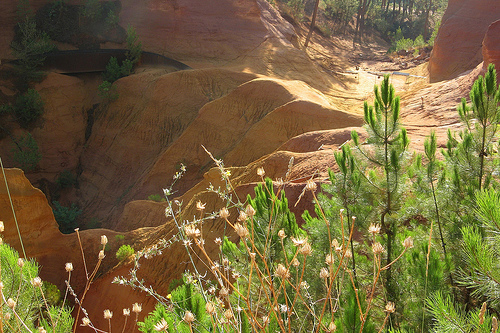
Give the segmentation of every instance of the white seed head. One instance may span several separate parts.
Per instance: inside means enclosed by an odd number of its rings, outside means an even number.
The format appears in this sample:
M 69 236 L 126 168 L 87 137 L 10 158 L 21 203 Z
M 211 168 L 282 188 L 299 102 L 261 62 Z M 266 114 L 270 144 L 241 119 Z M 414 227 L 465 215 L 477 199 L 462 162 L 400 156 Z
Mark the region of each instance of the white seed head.
M 335 332 L 337 327 L 336 326 L 334 322 L 330 322 L 330 323 L 327 330 L 328 333 L 333 333 Z
M 325 263 L 329 266 L 331 266 L 334 262 L 334 256 L 330 254 L 328 254 L 327 256 L 326 254 Z
M 228 288 L 222 287 L 219 292 L 219 296 L 224 298 L 228 296 L 229 294 L 229 290 L 227 289 Z
M 196 209 L 199 211 L 204 211 L 206 206 L 206 203 L 202 203 L 201 201 L 197 201 L 196 205 Z
M 3 313 L 5 314 L 3 315 L 5 320 L 8 321 L 11 319 L 11 314 L 9 312 L 5 312 L 7 313 Z
M 207 302 L 205 308 L 206 312 L 210 315 L 216 314 L 215 313 L 215 307 L 213 303 L 211 302 Z
M 69 262 L 65 264 L 65 269 L 67 273 L 68 271 L 68 273 L 72 271 L 73 271 L 73 267 L 72 263 Z
M 407 237 L 403 242 L 403 245 L 406 249 L 411 248 L 413 248 L 413 240 L 411 236 Z
M 24 259 L 20 258 L 19 258 L 17 262 L 17 264 L 20 268 L 24 268 L 23 267 L 25 263 Z
M 16 302 L 11 298 L 10 297 L 7 301 L 7 306 L 12 309 L 14 309 L 16 305 Z
M 123 311 L 123 315 L 126 316 L 130 316 L 130 309 L 128 308 L 124 308 Z
M 388 313 L 394 313 L 395 311 L 395 305 L 394 303 L 389 301 L 386 305 L 384 311 Z
M 105 310 L 104 311 L 104 319 L 111 319 L 113 316 L 113 312 L 108 309 L 107 309 Z
M 380 224 L 374 224 L 372 223 L 368 229 L 368 232 L 373 235 L 381 233 L 380 232 L 381 228 Z
M 244 222 L 246 221 L 248 217 L 247 215 L 244 211 L 240 211 L 239 214 L 238 221 L 240 222 Z
M 311 254 L 312 252 L 312 248 L 310 244 L 308 243 L 306 243 L 300 247 L 299 252 L 305 256 L 307 256 Z
M 250 205 L 247 205 L 245 211 L 246 215 L 249 217 L 253 217 L 256 213 L 255 209 Z
M 184 318 L 183 316 L 183 321 L 184 321 L 189 324 L 190 324 L 194 322 L 195 318 L 192 312 L 188 311 L 185 311 Z
M 220 246 L 220 244 L 221 246 L 223 242 L 221 238 L 219 237 L 218 237 L 214 240 L 215 244 L 216 244 Z
M 288 279 L 290 276 L 289 270 L 283 265 L 281 264 L 279 264 L 275 272 L 275 275 L 283 279 Z
M 298 247 L 303 245 L 307 243 L 307 238 L 299 238 L 291 237 L 292 243 L 293 241 L 294 246 Z
M 261 177 L 264 177 L 265 175 L 265 171 L 263 167 L 259 167 L 257 170 L 257 175 Z
M 32 286 L 39 288 L 42 287 L 42 282 L 41 278 L 37 276 L 38 277 L 32 278 L 30 282 L 31 282 Z
M 384 250 L 383 246 L 378 242 L 376 242 L 372 244 L 372 250 L 374 254 L 380 254 L 385 251 Z
M 108 239 L 106 235 L 101 235 L 101 245 L 106 245 L 108 243 Z
M 284 230 L 282 228 L 280 231 L 279 229 L 278 235 L 280 239 L 282 239 L 286 238 L 286 235 Z
M 236 223 L 234 226 L 235 230 L 237 234 L 240 238 L 246 238 L 249 234 L 249 232 L 247 228 L 239 223 Z
M 316 191 L 317 187 L 316 181 L 315 183 L 312 179 L 310 180 L 308 180 L 306 184 L 306 190 L 313 191 L 313 192 Z
M 169 326 L 168 325 L 168 324 L 164 318 L 163 318 L 155 325 L 154 326 L 154 330 L 158 332 L 167 332 Z
M 296 258 L 294 258 L 291 263 L 293 265 L 291 266 L 297 267 L 301 264 L 300 263 L 298 259 Z
M 0 232 L 4 232 L 4 222 L 2 221 L 0 221 Z
M 184 225 L 184 230 L 187 237 L 195 239 L 201 236 L 201 232 L 200 231 L 195 225 L 190 224 L 185 226 Z
M 230 214 L 227 208 L 225 207 L 224 207 L 220 209 L 219 216 L 224 219 L 227 219 L 230 215 Z
M 229 309 L 224 312 L 224 316 L 227 320 L 231 320 L 229 319 L 233 318 L 233 312 Z
M 105 250 L 101 250 L 98 255 L 98 259 L 101 260 L 103 260 L 105 256 L 104 251 Z
M 91 323 L 89 318 L 85 317 L 83 319 L 82 317 L 82 322 L 81 326 L 87 326 L 91 324 L 89 323 Z
M 136 313 L 140 313 L 142 310 L 142 305 L 137 303 L 134 303 L 132 307 L 132 312 Z
M 320 273 L 319 275 L 321 279 L 327 279 L 329 276 L 330 275 L 328 269 L 324 267 L 322 269 L 321 267 Z
M 47 331 L 43 328 L 45 327 L 39 327 L 37 328 L 39 333 L 47 333 Z
M 347 258 L 352 258 L 352 254 L 351 249 L 350 251 L 349 249 L 345 251 L 345 253 L 344 257 Z

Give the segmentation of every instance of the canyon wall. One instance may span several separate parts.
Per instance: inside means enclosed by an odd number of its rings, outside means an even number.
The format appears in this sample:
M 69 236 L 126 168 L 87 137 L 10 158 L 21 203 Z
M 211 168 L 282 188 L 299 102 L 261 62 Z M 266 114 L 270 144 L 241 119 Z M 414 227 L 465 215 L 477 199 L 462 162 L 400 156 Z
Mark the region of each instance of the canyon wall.
M 430 58 L 428 67 L 431 82 L 451 79 L 462 73 L 475 67 L 482 61 L 482 42 L 490 24 L 500 18 L 500 2 L 496 0 L 449 0 L 447 9 L 443 17 L 440 28 L 434 43 L 434 47 Z

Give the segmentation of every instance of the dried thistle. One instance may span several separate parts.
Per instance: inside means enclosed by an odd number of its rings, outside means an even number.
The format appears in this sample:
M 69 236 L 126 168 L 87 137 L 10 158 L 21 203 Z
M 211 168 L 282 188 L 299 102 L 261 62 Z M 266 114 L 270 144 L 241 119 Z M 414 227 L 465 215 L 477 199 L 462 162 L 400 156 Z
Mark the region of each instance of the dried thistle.
M 279 264 L 275 272 L 275 275 L 283 279 L 288 279 L 290 276 L 289 270 L 286 267 L 281 264 Z
M 386 305 L 384 311 L 385 312 L 390 313 L 394 313 L 395 311 L 395 305 L 394 303 L 389 301 Z
M 321 279 L 326 279 L 330 276 L 329 272 L 327 268 L 323 267 L 322 269 L 321 267 L 320 273 L 319 275 Z
M 154 330 L 158 332 L 167 332 L 169 326 L 165 319 L 163 318 L 155 325 L 154 326 Z
M 380 233 L 381 228 L 380 224 L 374 224 L 372 223 L 368 229 L 368 232 L 374 236 L 375 235 Z
M 249 234 L 249 232 L 247 228 L 239 223 L 236 223 L 234 226 L 236 232 L 238 236 L 242 238 L 246 238 Z

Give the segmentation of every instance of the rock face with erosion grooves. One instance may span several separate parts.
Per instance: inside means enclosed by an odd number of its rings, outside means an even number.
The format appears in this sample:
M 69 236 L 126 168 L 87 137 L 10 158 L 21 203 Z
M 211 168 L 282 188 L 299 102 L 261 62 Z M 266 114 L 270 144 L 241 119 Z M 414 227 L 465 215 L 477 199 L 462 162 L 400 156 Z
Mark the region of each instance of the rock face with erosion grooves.
M 482 61 L 481 47 L 481 43 L 490 24 L 500 18 L 500 1 L 496 0 L 449 0 L 448 7 L 442 19 L 442 23 L 434 43 L 434 47 L 429 62 L 429 72 L 431 82 L 435 82 L 450 79 L 455 77 L 464 71 L 472 69 Z
M 484 64 L 483 65 L 484 70 L 487 68 L 488 64 L 492 63 L 496 66 L 497 71 L 500 70 L 500 20 L 497 20 L 490 25 L 484 38 L 482 51 Z
M 38 172 L 29 174 L 30 181 L 35 182 L 43 178 L 53 181 L 62 170 L 69 170 L 75 173 L 79 163 L 80 156 L 83 150 L 87 125 L 87 111 L 92 105 L 91 95 L 83 80 L 78 78 L 54 73 L 50 73 L 43 81 L 35 86 L 44 103 L 44 112 L 30 132 L 38 145 L 42 158 L 38 165 Z M 14 166 L 12 149 L 16 146 L 11 138 L 3 138 L 0 148 L 0 153 L 4 159 L 4 166 Z M 16 138 L 25 135 L 25 131 L 17 128 L 13 132 L 12 137 Z
M 167 55 L 174 55 L 182 61 L 189 59 L 197 60 L 216 59 L 220 61 L 227 61 L 240 56 L 259 46 L 265 39 L 277 39 L 282 43 L 290 45 L 295 33 L 291 25 L 287 22 L 264 0 L 242 0 L 238 1 L 224 0 L 177 0 L 173 1 L 151 0 L 146 1 L 122 0 L 122 10 L 120 16 L 120 24 L 125 27 L 131 25 L 135 27 L 145 50 Z M 266 20 L 261 19 L 265 16 Z

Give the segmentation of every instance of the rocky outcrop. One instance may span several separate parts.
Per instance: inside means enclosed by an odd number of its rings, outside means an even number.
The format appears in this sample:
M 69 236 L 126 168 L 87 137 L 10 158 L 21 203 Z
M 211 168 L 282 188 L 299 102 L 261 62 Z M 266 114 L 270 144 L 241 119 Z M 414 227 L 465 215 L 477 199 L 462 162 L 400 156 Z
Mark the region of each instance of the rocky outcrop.
M 133 25 L 136 29 L 145 50 L 167 55 L 175 55 L 181 61 L 188 59 L 205 62 L 208 58 L 218 61 L 227 61 L 241 56 L 256 48 L 266 39 L 278 39 L 281 43 L 290 45 L 295 33 L 291 25 L 287 22 L 264 0 L 245 0 L 241 1 L 219 0 L 179 0 L 171 1 L 149 0 L 145 3 L 133 0 L 122 0 L 122 10 L 120 16 L 120 22 L 122 26 Z
M 443 17 L 440 28 L 434 43 L 434 47 L 429 62 L 429 69 L 430 81 L 433 82 L 450 79 L 467 70 L 474 69 L 482 60 L 481 43 L 490 24 L 500 18 L 500 2 L 496 0 L 449 0 L 448 7 Z
M 302 82 L 260 78 L 254 75 L 217 70 L 199 70 L 173 73 L 159 76 L 147 72 L 122 79 L 117 82 L 118 93 L 122 96 L 99 115 L 96 121 L 83 158 L 80 195 L 90 217 L 98 216 L 102 220 L 108 219 L 108 227 L 115 226 L 124 204 L 132 200 L 145 199 L 152 194 L 160 194 L 171 182 L 181 163 L 187 166 L 188 172 L 175 189 L 183 193 L 202 179 L 203 175 L 213 164 L 203 146 L 218 158 L 223 158 L 228 166 L 243 166 L 273 151 L 292 137 L 313 130 L 323 130 L 362 124 L 361 117 L 333 108 L 322 94 Z
M 490 25 L 484 38 L 483 43 L 482 51 L 483 59 L 483 71 L 487 68 L 488 64 L 493 63 L 498 71 L 500 68 L 500 20 L 497 20 Z

